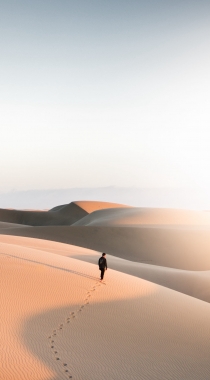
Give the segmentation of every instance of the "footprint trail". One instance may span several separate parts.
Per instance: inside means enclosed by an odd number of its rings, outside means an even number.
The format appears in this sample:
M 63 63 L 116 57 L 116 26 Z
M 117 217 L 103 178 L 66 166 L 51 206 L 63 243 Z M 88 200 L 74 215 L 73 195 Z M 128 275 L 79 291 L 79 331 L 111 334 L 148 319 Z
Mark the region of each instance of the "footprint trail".
M 78 315 L 82 314 L 81 313 L 89 303 L 94 291 L 102 285 L 97 281 L 93 287 L 92 285 L 92 288 L 88 290 L 85 297 L 84 302 L 79 308 L 77 311 L 71 311 L 67 317 L 66 316 L 65 322 L 61 323 L 60 324 L 57 329 L 54 329 L 51 334 L 48 338 L 50 348 L 52 352 L 53 359 L 60 363 L 60 365 L 65 376 L 65 378 L 69 379 L 73 379 L 72 371 L 72 367 L 71 365 L 67 363 L 62 361 L 62 359 L 59 354 L 59 349 L 58 345 L 56 341 L 56 338 L 61 336 L 61 333 L 67 329 L 69 329 L 72 324 L 71 322 L 75 321 Z

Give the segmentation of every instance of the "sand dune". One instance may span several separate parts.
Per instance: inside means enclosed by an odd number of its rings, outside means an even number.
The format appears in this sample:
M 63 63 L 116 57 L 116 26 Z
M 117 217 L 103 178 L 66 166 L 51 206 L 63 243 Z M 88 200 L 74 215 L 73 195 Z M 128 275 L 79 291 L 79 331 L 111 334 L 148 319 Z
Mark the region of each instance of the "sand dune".
M 44 211 L 28 211 L 16 210 L 0 209 L 0 220 L 3 222 L 19 224 L 34 226 L 57 225 L 71 225 L 79 219 L 84 217 L 88 213 L 82 209 L 73 202 L 68 205 L 63 206 L 58 206 L 57 210 L 49 210 L 48 212 Z
M 26 225 L 35 226 L 60 225 L 90 226 L 120 226 L 167 225 L 206 226 L 210 226 L 210 213 L 205 212 L 169 209 L 162 209 L 136 208 L 118 204 L 105 202 L 82 201 L 78 201 L 68 204 L 57 206 L 48 211 L 3 209 L 0 209 L 0 221 L 2 222 Z
M 164 267 L 147 264 L 138 263 L 118 258 L 114 256 L 108 255 L 108 264 L 109 268 L 134 276 L 141 278 L 177 291 L 199 299 L 210 303 L 210 271 L 192 271 L 180 270 Z M 41 239 L 37 239 L 13 236 L 1 235 L 0 240 L 5 243 L 9 244 L 13 244 L 24 247 L 29 247 L 38 250 L 54 253 L 58 255 L 74 258 L 96 265 L 98 258 L 101 253 L 96 251 L 66 244 L 58 243 Z
M 206 212 L 133 208 L 116 204 L 80 201 L 55 207 L 48 211 L 0 210 L 0 221 L 1 321 L 0 380 L 43 380 L 83 379 L 96 380 L 100 379 L 173 380 L 206 380 L 210 378 L 209 348 L 210 343 L 210 215 Z M 98 258 L 102 251 L 106 251 L 109 268 L 105 275 L 107 284 L 99 284 Z
M 161 225 L 193 225 L 202 226 L 206 225 L 210 226 L 210 213 L 206 212 L 183 210 L 170 209 L 140 208 L 136 208 L 118 208 L 98 210 L 86 216 L 78 221 L 74 223 L 74 225 L 81 226 L 116 226 Z
M 79 201 L 77 202 L 72 202 L 68 204 L 57 206 L 48 211 L 28 210 L 1 209 L 0 210 L 0 221 L 8 223 L 20 224 L 25 225 L 36 226 L 59 225 L 70 225 L 74 223 L 85 216 L 90 212 L 100 209 L 121 207 L 130 207 L 112 203 L 104 202 Z
M 136 262 L 173 268 L 177 269 L 199 271 L 206 270 L 210 270 L 210 256 L 209 252 L 210 242 L 210 228 L 186 227 L 169 228 L 163 227 L 144 227 L 140 228 L 124 227 L 104 227 L 82 226 L 44 226 L 46 227 L 21 228 L 0 230 L 0 234 L 23 236 L 56 241 L 79 246 L 110 254 L 118 257 Z
M 40 249 L 40 244 L 45 244 L 48 250 L 63 251 L 63 244 L 37 241 L 38 247 L 35 240 L 21 238 L 25 245 L 16 244 L 14 236 L 8 245 L 5 240 L 11 237 L 0 236 L 1 290 L 1 344 L 3 348 L 1 352 L 1 380 L 44 379 L 59 380 L 71 378 L 93 380 L 104 379 L 164 379 L 208 380 L 210 373 L 209 352 L 210 332 L 209 324 L 210 314 L 210 304 L 143 280 L 109 269 L 106 274 L 106 285 L 100 285 L 97 280 L 98 274 L 97 266 Z M 67 246 L 72 255 L 86 254 L 86 250 Z M 35 248 L 29 248 L 32 243 Z M 103 357 L 103 366 L 100 362 Z

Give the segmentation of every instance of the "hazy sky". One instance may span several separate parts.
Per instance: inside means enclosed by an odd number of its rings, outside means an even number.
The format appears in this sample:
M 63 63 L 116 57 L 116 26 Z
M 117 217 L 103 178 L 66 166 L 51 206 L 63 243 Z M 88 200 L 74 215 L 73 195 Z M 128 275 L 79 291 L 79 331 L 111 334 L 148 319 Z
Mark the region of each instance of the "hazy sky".
M 171 187 L 202 187 L 210 191 L 210 0 L 176 0 L 60 0 L 12 1 L 0 1 L 0 142 L 0 191 L 57 188 L 107 186 Z

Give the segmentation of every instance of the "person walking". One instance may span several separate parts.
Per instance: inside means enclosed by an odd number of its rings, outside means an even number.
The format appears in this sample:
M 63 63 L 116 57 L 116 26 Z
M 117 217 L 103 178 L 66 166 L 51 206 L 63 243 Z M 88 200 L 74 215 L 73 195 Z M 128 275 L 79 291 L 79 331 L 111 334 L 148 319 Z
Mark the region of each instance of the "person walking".
M 103 281 L 105 270 L 107 270 L 107 266 L 106 253 L 102 253 L 102 255 L 99 259 L 98 261 L 99 269 L 101 272 L 101 280 L 99 281 Z

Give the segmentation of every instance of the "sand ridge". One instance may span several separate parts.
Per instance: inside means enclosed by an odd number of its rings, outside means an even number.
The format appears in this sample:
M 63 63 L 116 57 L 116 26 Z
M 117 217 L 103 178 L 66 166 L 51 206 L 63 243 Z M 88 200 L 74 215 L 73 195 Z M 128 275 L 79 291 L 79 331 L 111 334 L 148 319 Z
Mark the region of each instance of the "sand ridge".
M 88 215 L 74 223 L 75 226 L 133 226 L 149 225 L 153 226 L 162 225 L 171 225 L 178 226 L 176 225 L 195 226 L 210 226 L 210 213 L 207 212 L 186 210 L 170 209 L 146 208 L 140 208 L 134 207 L 130 208 L 121 207 L 117 208 L 97 210 Z
M 75 201 L 74 203 L 84 210 L 89 214 L 95 211 L 108 209 L 125 208 L 132 208 L 131 206 L 119 204 L 117 203 L 94 201 Z

